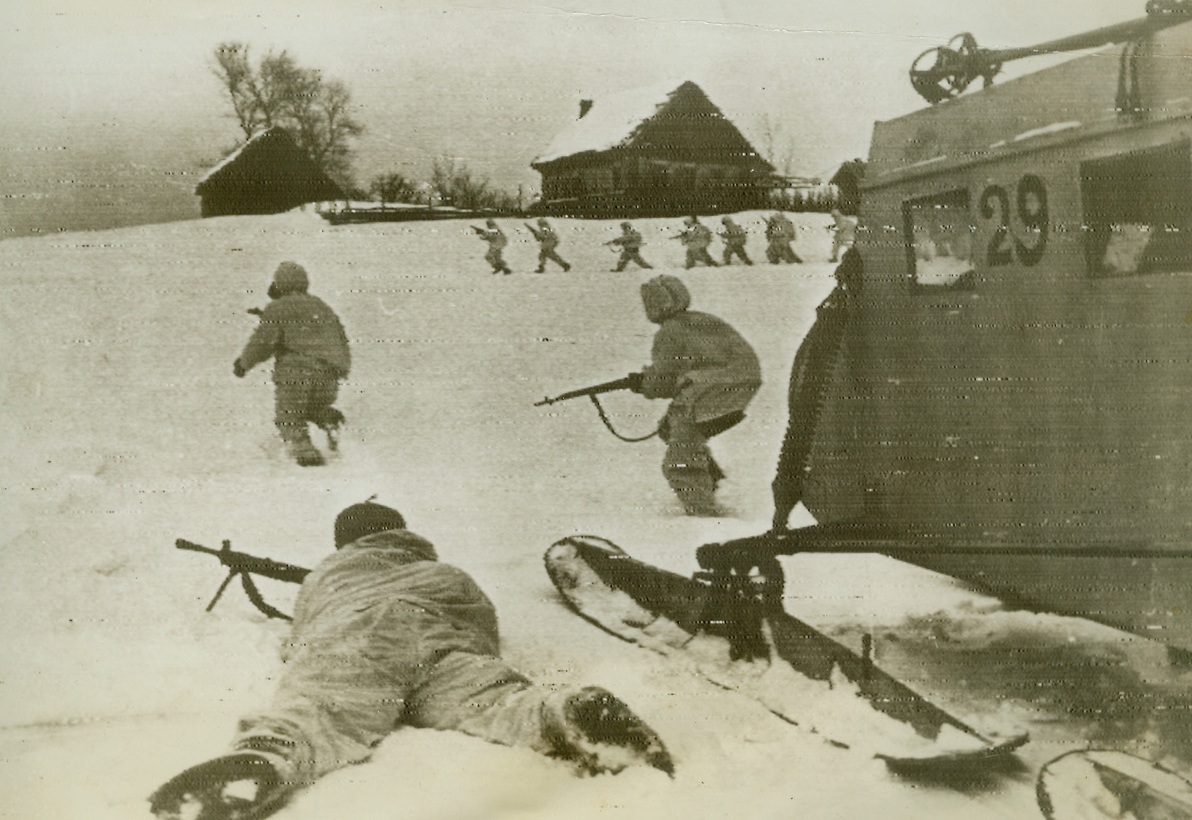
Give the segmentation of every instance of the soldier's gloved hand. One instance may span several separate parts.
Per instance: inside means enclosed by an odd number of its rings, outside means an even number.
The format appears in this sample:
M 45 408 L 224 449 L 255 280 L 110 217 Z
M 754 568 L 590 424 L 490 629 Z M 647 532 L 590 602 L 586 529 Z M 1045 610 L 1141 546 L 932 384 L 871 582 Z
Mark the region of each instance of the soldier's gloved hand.
M 233 371 L 234 375 L 238 378 L 243 378 L 247 372 L 241 363 L 239 359 L 236 359 L 233 364 Z
M 626 377 L 629 383 L 628 388 L 631 392 L 640 393 L 642 388 L 643 374 L 641 373 L 631 373 Z

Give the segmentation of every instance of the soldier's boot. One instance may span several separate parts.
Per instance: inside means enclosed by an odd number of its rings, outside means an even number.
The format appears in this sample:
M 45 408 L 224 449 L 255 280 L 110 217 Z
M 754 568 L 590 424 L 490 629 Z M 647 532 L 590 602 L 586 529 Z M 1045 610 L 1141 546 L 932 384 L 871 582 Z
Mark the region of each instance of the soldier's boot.
M 616 773 L 631 765 L 649 765 L 673 777 L 674 763 L 661 738 L 619 698 L 601 687 L 590 686 L 570 695 L 559 705 L 544 705 L 544 733 L 554 747 L 553 754 L 575 763 L 581 772 L 589 774 Z
M 311 420 L 326 434 L 328 441 L 328 448 L 333 452 L 337 452 L 340 433 L 346 421 L 342 412 L 334 407 L 326 407 L 320 409 Z
M 287 442 L 287 448 L 290 454 L 300 466 L 322 466 L 326 460 L 309 439 L 306 438 Z
M 266 756 L 250 752 L 241 752 L 220 757 L 187 769 L 164 784 L 149 797 L 151 811 L 157 820 L 253 820 L 266 817 L 279 809 L 291 791 Z

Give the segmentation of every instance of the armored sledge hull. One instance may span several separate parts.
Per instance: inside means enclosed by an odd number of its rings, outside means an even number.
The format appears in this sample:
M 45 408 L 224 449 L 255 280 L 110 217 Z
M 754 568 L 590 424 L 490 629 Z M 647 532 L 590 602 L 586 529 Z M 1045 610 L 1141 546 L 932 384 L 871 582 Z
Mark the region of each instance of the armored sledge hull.
M 915 549 L 879 551 L 982 585 L 1010 600 L 1044 610 L 1084 616 L 1192 651 L 1192 221 L 1192 23 L 1183 23 L 876 126 L 862 187 L 858 244 L 865 272 L 847 291 L 847 323 L 820 407 L 801 498 L 819 522 L 870 522 L 914 534 Z M 1038 548 L 998 555 L 990 545 Z

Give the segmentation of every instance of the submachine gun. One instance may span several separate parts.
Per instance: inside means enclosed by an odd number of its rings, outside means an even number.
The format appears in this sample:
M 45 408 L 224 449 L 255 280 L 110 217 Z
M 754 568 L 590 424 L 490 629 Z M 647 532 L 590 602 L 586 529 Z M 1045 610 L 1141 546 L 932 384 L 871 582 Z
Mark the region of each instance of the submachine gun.
M 1133 41 L 1167 27 L 1192 20 L 1192 0 L 1150 0 L 1146 5 L 1147 16 L 1083 33 L 1026 47 L 996 50 L 979 47 L 971 33 L 964 33 L 953 37 L 946 46 L 929 49 L 916 58 L 910 70 L 910 80 L 916 91 L 928 102 L 934 105 L 959 94 L 978 78 L 983 78 L 985 86 L 990 85 L 1005 63 L 1025 57 L 1087 49 L 1118 42 Z
M 208 613 L 212 610 L 232 580 L 239 576 L 246 594 L 255 607 L 267 617 L 290 621 L 291 617 L 268 604 L 263 598 L 252 577 L 257 575 L 289 583 L 301 584 L 310 571 L 306 568 L 231 550 L 230 540 L 224 540 L 219 550 L 179 538 L 175 541 L 177 549 L 200 552 L 216 556 L 223 565 L 229 568 L 229 573 L 205 609 Z

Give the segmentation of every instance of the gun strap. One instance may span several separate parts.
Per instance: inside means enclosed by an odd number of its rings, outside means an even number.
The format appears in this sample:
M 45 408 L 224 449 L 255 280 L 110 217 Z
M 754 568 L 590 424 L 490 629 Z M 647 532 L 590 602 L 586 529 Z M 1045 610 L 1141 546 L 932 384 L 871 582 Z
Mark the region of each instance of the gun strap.
M 292 617 L 271 606 L 266 602 L 253 581 L 250 573 L 242 571 L 240 574 L 243 588 L 251 603 L 268 618 L 276 618 L 287 621 L 292 621 Z
M 597 397 L 595 394 L 590 394 L 589 397 L 596 408 L 600 418 L 607 429 L 618 439 L 630 443 L 635 443 L 645 441 L 651 439 L 659 434 L 660 427 L 647 435 L 636 437 L 628 437 L 619 433 L 613 426 Z

